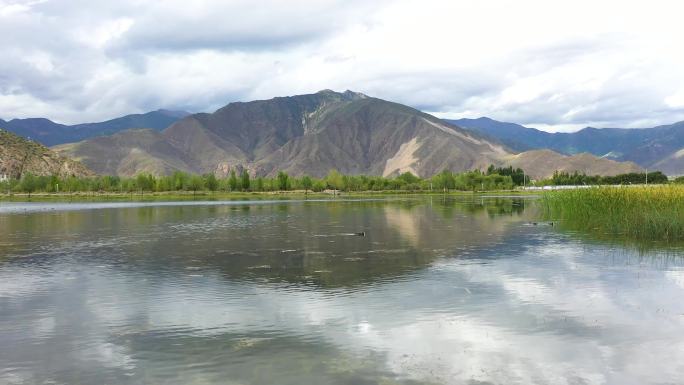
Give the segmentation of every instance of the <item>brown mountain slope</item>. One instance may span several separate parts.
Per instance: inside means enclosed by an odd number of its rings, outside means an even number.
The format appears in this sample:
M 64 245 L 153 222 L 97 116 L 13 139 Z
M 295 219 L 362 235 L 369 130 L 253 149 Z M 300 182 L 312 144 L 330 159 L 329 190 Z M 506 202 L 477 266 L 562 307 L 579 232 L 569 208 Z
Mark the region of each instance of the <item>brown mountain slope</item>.
M 571 156 L 566 156 L 550 150 L 533 150 L 514 155 L 510 155 L 502 159 L 503 162 L 514 167 L 519 167 L 526 171 L 532 179 L 538 179 L 550 177 L 556 170 L 560 171 L 584 173 L 588 175 L 614 175 L 633 172 L 643 172 L 644 170 L 639 166 L 632 162 L 619 162 L 599 157 L 586 153 L 579 154 Z
M 681 148 L 658 161 L 650 166 L 653 170 L 660 170 L 668 175 L 680 175 L 684 174 L 684 148 Z
M 136 130 L 57 147 L 58 151 L 81 160 L 97 172 L 131 175 L 141 172 L 166 174 L 176 170 L 224 175 L 233 167 L 246 168 L 253 174 L 272 175 L 282 170 L 294 175 L 308 174 L 321 177 L 333 169 L 350 174 L 394 175 L 407 171 L 422 176 L 428 176 L 444 170 L 461 171 L 486 167 L 490 164 L 505 165 L 518 159 L 504 146 L 480 135 L 443 122 L 439 119 L 409 107 L 349 91 L 342 93 L 325 90 L 315 94 L 286 97 L 242 103 L 232 103 L 211 114 L 195 114 L 180 120 L 160 133 Z M 592 173 L 612 173 L 611 165 L 621 172 L 621 166 L 595 158 L 569 162 L 572 167 L 582 167 Z M 528 162 L 535 175 L 542 175 L 552 164 L 563 169 L 563 157 L 557 154 L 544 160 L 550 165 Z
M 83 176 L 93 175 L 94 173 L 82 164 L 78 162 L 59 155 L 55 152 L 40 144 L 23 138 L 0 128 L 0 175 L 6 175 L 13 178 L 18 178 L 27 173 L 36 175 Z
M 294 138 L 272 154 L 257 163 L 269 174 L 281 169 L 294 174 L 308 173 L 319 176 L 325 175 L 333 167 L 343 173 L 358 174 L 391 175 L 407 171 L 420 175 L 431 175 L 447 168 L 462 170 L 480 167 L 496 162 L 501 155 L 507 154 L 503 147 L 480 139 L 456 127 L 446 125 L 438 119 L 408 107 L 374 98 L 361 98 L 338 105 L 334 105 L 322 109 L 312 116 L 316 121 L 309 125 L 307 134 Z
M 169 174 L 176 170 L 181 170 L 191 172 L 199 172 L 199 168 L 188 163 L 186 154 L 170 144 L 160 133 L 150 129 L 136 129 L 124 131 L 110 136 L 97 137 L 85 141 L 52 147 L 58 153 L 67 155 L 82 162 L 100 174 L 130 176 L 140 173 L 149 173 L 159 175 Z

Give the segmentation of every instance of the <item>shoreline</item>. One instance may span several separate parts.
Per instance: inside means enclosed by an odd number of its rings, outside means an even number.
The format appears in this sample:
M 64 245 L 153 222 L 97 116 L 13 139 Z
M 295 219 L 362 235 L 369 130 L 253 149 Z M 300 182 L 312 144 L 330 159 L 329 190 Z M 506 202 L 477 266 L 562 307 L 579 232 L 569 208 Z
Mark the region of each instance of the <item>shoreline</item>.
M 30 194 L 24 193 L 0 194 L 0 202 L 62 201 L 88 201 L 99 200 L 138 201 L 167 199 L 172 200 L 222 200 L 271 199 L 323 199 L 327 198 L 332 199 L 348 197 L 374 197 L 385 196 L 389 197 L 406 196 L 481 196 L 489 195 L 495 196 L 537 196 L 539 191 L 509 190 L 474 191 L 451 191 L 447 192 L 425 191 L 403 191 L 399 190 L 338 192 L 328 191 L 307 193 L 303 190 L 293 190 L 291 191 L 244 192 L 213 192 L 203 191 L 195 193 L 188 191 L 116 193 L 112 192 L 85 192 L 63 193 L 34 193 Z

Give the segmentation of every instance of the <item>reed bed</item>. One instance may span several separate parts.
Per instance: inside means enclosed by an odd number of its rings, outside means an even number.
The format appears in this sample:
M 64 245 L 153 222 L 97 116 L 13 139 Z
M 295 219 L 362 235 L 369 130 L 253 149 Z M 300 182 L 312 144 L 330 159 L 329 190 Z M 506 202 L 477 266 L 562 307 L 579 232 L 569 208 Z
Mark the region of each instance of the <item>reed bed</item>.
M 562 227 L 599 233 L 603 235 L 613 235 L 638 240 L 669 241 L 684 241 L 684 186 L 675 185 L 619 187 L 599 187 L 583 189 L 553 191 L 544 194 L 542 198 L 545 217 L 550 220 L 557 220 Z

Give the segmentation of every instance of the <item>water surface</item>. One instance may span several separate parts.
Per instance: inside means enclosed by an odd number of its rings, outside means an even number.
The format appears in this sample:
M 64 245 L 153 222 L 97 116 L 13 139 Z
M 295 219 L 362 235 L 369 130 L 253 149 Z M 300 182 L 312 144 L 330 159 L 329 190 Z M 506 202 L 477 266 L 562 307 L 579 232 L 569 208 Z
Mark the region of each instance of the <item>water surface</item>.
M 676 250 L 643 252 L 589 241 L 549 226 L 530 224 L 537 215 L 532 200 L 517 198 L 437 198 L 343 201 L 296 201 L 69 204 L 40 203 L 0 205 L 0 384 L 583 384 L 676 384 L 684 377 L 684 265 Z

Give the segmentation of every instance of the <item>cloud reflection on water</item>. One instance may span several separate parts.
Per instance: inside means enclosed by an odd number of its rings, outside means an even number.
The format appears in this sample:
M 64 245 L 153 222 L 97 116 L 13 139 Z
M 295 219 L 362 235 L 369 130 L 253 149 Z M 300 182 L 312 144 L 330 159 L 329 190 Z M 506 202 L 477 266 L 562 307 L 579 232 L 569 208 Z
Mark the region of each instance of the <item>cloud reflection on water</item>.
M 109 242 L 92 243 L 86 251 L 64 242 L 49 257 L 11 259 L 0 264 L 0 339 L 6 343 L 0 350 L 0 382 L 28 383 L 49 380 L 74 383 L 78 378 L 116 383 L 138 383 L 145 378 L 172 383 L 272 383 L 275 377 L 286 383 L 410 383 L 460 384 L 464 383 L 617 384 L 676 383 L 684 373 L 680 358 L 684 350 L 681 260 L 660 258 L 655 252 L 645 258 L 627 250 L 583 243 L 547 229 L 521 226 L 526 217 L 513 213 L 492 216 L 484 211 L 472 210 L 443 215 L 444 206 L 421 205 L 404 207 L 379 204 L 364 207 L 358 211 L 313 207 L 320 215 L 312 217 L 305 207 L 291 208 L 277 215 L 270 209 L 248 213 L 185 211 L 178 216 L 157 212 L 147 219 L 147 235 L 117 248 Z M 308 285 L 293 279 L 280 281 L 262 270 L 233 269 L 228 255 L 209 256 L 212 247 L 242 249 L 237 243 L 246 241 L 259 254 L 274 252 L 270 260 L 296 264 L 296 278 L 322 268 L 351 274 L 338 266 L 364 261 L 344 262 L 344 254 L 368 247 L 342 238 L 343 246 L 297 234 L 335 229 L 345 225 L 373 225 L 374 231 L 367 241 L 392 263 L 416 263 L 415 268 L 363 281 L 334 281 L 333 285 Z M 250 214 L 261 218 L 253 222 L 269 235 L 289 233 L 290 244 L 281 240 L 283 247 L 327 254 L 313 254 L 312 266 L 289 253 L 275 253 L 275 244 L 241 227 L 205 226 L 201 223 L 232 223 L 241 223 Z M 165 255 L 158 252 L 165 241 L 153 235 L 173 229 Z M 389 245 L 402 248 L 399 257 L 382 253 Z M 85 223 L 113 219 L 101 216 L 80 219 Z M 210 247 L 194 241 L 197 236 L 211 240 Z M 79 227 L 85 243 L 89 234 L 87 226 Z

